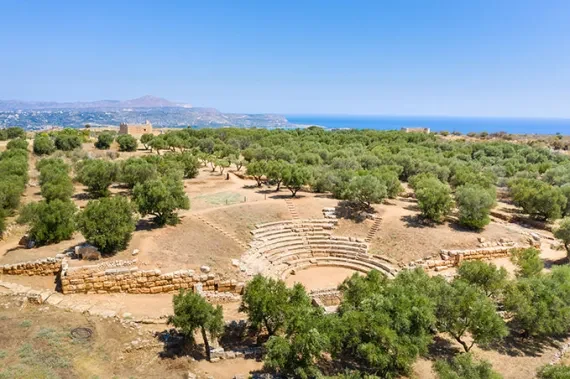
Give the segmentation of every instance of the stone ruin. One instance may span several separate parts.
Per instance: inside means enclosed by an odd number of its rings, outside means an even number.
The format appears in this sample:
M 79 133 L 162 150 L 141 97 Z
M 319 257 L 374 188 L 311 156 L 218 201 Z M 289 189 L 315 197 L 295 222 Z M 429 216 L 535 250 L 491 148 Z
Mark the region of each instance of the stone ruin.
M 327 218 L 323 219 L 305 219 L 281 221 L 259 224 L 251 232 L 254 237 L 250 245 L 250 249 L 242 256 L 240 266 L 241 270 L 250 276 L 257 274 L 283 279 L 299 271 L 313 267 L 341 267 L 363 272 L 367 272 L 374 269 L 379 271 L 390 277 L 394 276 L 397 270 L 393 264 L 381 256 L 370 254 L 368 250 L 368 245 L 363 238 L 333 236 L 332 232 L 338 222 L 336 219 Z

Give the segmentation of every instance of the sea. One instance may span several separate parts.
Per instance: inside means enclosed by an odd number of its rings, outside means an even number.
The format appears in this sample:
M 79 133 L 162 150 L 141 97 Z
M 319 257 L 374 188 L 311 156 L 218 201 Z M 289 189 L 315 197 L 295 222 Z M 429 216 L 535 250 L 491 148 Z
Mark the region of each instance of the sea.
M 434 131 L 460 132 L 464 134 L 471 132 L 485 132 L 492 133 L 503 132 L 514 134 L 553 135 L 559 133 L 565 135 L 570 135 L 570 119 L 540 118 L 484 118 L 462 117 L 431 117 L 377 116 L 348 116 L 306 115 L 285 115 L 289 123 L 306 126 L 311 125 L 321 126 L 327 129 L 363 129 L 386 130 L 398 130 L 405 127 L 426 127 Z

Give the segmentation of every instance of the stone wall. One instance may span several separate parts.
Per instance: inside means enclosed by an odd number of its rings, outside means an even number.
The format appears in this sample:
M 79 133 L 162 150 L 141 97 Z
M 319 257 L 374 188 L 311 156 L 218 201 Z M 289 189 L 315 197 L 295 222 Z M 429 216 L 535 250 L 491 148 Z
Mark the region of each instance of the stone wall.
M 163 274 L 159 269 L 147 270 L 141 270 L 137 267 L 124 267 L 101 270 L 99 266 L 85 266 L 77 268 L 69 268 L 64 264 L 61 277 L 61 286 L 63 294 L 81 293 L 96 294 L 115 293 L 150 294 L 176 292 L 180 289 L 190 289 L 202 293 L 219 293 L 219 296 L 209 295 L 220 302 L 233 301 L 234 297 L 221 294 L 221 293 L 234 294 L 241 294 L 245 283 L 232 280 L 222 280 L 212 273 L 196 273 L 192 270 L 181 270 Z
M 427 270 L 439 271 L 459 266 L 462 261 L 475 260 L 481 260 L 501 258 L 511 256 L 512 251 L 521 248 L 514 244 L 507 246 L 501 246 L 482 248 L 463 250 L 441 250 L 439 260 L 438 258 L 430 257 L 420 260 L 412 262 L 408 265 L 408 268 L 412 268 L 421 267 Z
M 24 275 L 29 276 L 40 275 L 44 276 L 55 275 L 61 270 L 63 259 L 67 256 L 64 254 L 59 254 L 54 257 L 50 257 L 31 261 L 9 264 L 7 264 L 0 266 L 0 273 L 6 275 Z

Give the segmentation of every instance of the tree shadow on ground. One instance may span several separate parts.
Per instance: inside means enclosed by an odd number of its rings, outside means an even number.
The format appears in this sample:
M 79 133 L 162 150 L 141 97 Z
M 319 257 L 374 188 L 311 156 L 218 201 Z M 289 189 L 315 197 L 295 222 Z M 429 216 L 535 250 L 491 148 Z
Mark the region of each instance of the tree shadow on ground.
M 414 203 L 403 207 L 403 209 L 416 212 L 420 212 L 421 210 L 417 204 L 418 203 Z
M 155 223 L 150 219 L 142 219 L 141 217 L 137 223 L 135 229 L 135 231 L 151 231 L 155 229 L 159 229 L 161 227 Z
M 174 359 L 183 356 L 189 356 L 197 360 L 201 360 L 206 359 L 206 357 L 203 345 L 199 345 L 190 340 L 183 335 L 179 333 L 174 329 L 166 330 L 160 332 L 155 332 L 154 336 L 158 341 L 163 343 L 163 350 L 158 353 L 159 357 L 165 359 Z
M 81 192 L 83 193 L 78 193 L 73 195 L 72 198 L 79 201 L 86 200 L 95 199 L 87 192 Z
M 515 357 L 525 356 L 536 357 L 541 356 L 546 348 L 558 348 L 560 344 L 567 338 L 567 336 L 547 337 L 542 337 L 524 338 L 514 335 L 511 333 L 504 340 L 485 346 L 480 346 L 487 350 L 494 350 L 500 353 Z
M 483 230 L 481 229 L 474 229 L 463 225 L 459 223 L 459 221 L 455 218 L 450 218 L 447 223 L 449 227 L 455 231 L 459 232 L 468 233 L 479 233 Z
M 300 199 L 305 197 L 307 197 L 298 193 L 297 193 L 295 197 L 292 196 L 290 192 L 288 193 L 282 193 L 284 194 L 278 193 L 273 194 L 275 195 L 269 196 L 269 198 L 274 199 L 292 199 L 292 200 L 296 199 Z
M 455 346 L 451 341 L 445 338 L 436 335 L 431 343 L 428 347 L 428 351 L 424 357 L 431 360 L 445 359 L 454 356 L 458 354 L 463 351 L 459 347 Z
M 400 220 L 406 223 L 406 227 L 411 228 L 433 228 L 437 225 L 432 221 L 430 220 L 425 218 L 418 214 L 419 215 L 406 215 L 401 217 Z
M 367 218 L 366 213 L 374 213 L 376 212 L 373 208 L 365 209 L 347 201 L 340 201 L 335 210 L 335 215 L 339 218 L 351 220 L 357 223 L 363 223 Z
M 554 266 L 558 266 L 565 265 L 570 263 L 570 261 L 568 257 L 563 257 L 565 258 L 555 259 L 546 259 L 543 261 L 544 263 L 545 268 L 549 269 L 553 267 Z

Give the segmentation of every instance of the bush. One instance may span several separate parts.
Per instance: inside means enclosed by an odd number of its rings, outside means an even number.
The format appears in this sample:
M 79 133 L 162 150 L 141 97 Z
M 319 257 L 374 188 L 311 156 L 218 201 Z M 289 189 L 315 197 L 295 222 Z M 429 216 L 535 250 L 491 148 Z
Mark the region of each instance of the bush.
M 171 177 L 163 177 L 155 179 L 148 180 L 143 183 L 136 184 L 133 189 L 133 200 L 142 216 L 151 215 L 155 216 L 154 221 L 159 225 L 171 224 L 172 225 L 178 223 L 178 217 L 174 210 L 179 209 L 189 209 L 190 205 L 189 200 L 184 191 L 183 183 L 180 179 Z
M 9 141 L 7 145 L 7 149 L 10 150 L 16 149 L 27 150 L 28 146 L 28 141 L 23 138 L 17 138 Z
M 53 153 L 56 149 L 54 141 L 47 135 L 43 134 L 38 134 L 34 139 L 33 146 L 33 150 L 34 154 L 39 155 L 49 155 Z
M 386 185 L 378 178 L 372 175 L 367 175 L 363 176 L 357 176 L 352 178 L 342 196 L 342 198 L 355 203 L 366 209 L 370 207 L 371 203 L 381 203 L 387 195 Z
M 79 163 L 77 171 L 77 180 L 84 185 L 87 186 L 87 191 L 92 195 L 96 197 L 101 197 L 109 195 L 108 187 L 116 180 L 118 171 L 115 163 L 99 159 L 88 159 Z
M 137 184 L 146 182 L 147 180 L 154 179 L 158 176 L 158 172 L 156 164 L 151 163 L 144 159 L 138 158 L 133 158 L 128 159 L 122 164 L 120 176 L 120 181 L 126 184 L 129 188 L 133 188 Z
M 525 249 L 519 249 L 512 252 L 511 259 L 513 263 L 517 266 L 516 275 L 518 277 L 522 277 L 526 278 L 540 275 L 544 266 L 544 265 L 540 257 L 540 251 L 534 248 L 529 248 Z
M 64 201 L 56 199 L 49 202 L 43 201 L 35 203 L 31 203 L 22 209 L 18 222 L 30 225 L 29 235 L 35 241 L 37 245 L 43 245 L 53 243 L 57 243 L 71 238 L 75 230 L 74 217 L 76 210 L 76 206 L 70 201 Z
M 150 146 L 150 142 L 154 139 L 154 135 L 149 133 L 146 133 L 141 136 L 140 140 L 146 150 L 148 150 Z
M 554 220 L 561 217 L 566 208 L 567 200 L 563 192 L 559 187 L 555 187 L 536 179 L 517 178 L 510 181 L 509 186 L 514 205 L 521 206 L 525 212 L 534 217 L 546 220 Z
M 55 141 L 55 145 L 58 150 L 66 151 L 70 151 L 81 147 L 82 142 L 81 138 L 79 134 L 76 130 L 67 128 L 56 134 Z
M 560 223 L 558 227 L 554 230 L 554 236 L 562 241 L 563 244 L 567 252 L 567 255 L 570 256 L 570 217 L 565 217 Z
M 105 150 L 109 149 L 114 140 L 115 139 L 113 134 L 108 132 L 104 132 L 100 134 L 99 135 L 97 140 L 95 143 L 95 148 Z
M 25 139 L 26 135 L 25 131 L 23 128 L 19 127 L 9 127 L 5 129 L 7 139 L 13 139 L 20 138 Z
M 546 365 L 539 369 L 537 377 L 540 379 L 570 379 L 570 366 L 558 365 Z
M 465 226 L 476 229 L 480 229 L 487 225 L 490 221 L 489 214 L 491 209 L 495 204 L 495 189 L 489 190 L 477 185 L 466 185 L 458 188 L 455 195 L 456 199 L 456 203 L 459 211 L 459 223 Z
M 78 228 L 89 243 L 95 246 L 103 253 L 110 253 L 125 249 L 130 240 L 136 224 L 136 220 L 133 214 L 133 207 L 127 198 L 119 196 L 109 198 L 105 198 L 98 200 L 91 200 L 77 218 L 77 224 Z
M 508 273 L 504 267 L 498 268 L 492 263 L 487 263 L 480 261 L 466 261 L 461 264 L 458 269 L 458 278 L 481 289 L 487 296 L 495 297 L 503 291 L 507 284 L 507 279 Z
M 501 375 L 492 370 L 492 365 L 486 361 L 477 362 L 473 361 L 471 354 L 461 354 L 454 357 L 450 362 L 439 360 L 435 362 L 434 367 L 439 379 L 502 379 Z
M 121 151 L 125 151 L 129 152 L 136 151 L 138 143 L 135 137 L 132 136 L 127 134 L 123 134 L 125 135 L 119 135 L 116 139 L 116 140 L 119 145 L 119 150 Z
M 453 204 L 450 193 L 451 193 L 449 186 L 434 178 L 427 178 L 417 183 L 416 197 L 423 216 L 434 221 L 439 222 L 451 211 Z

